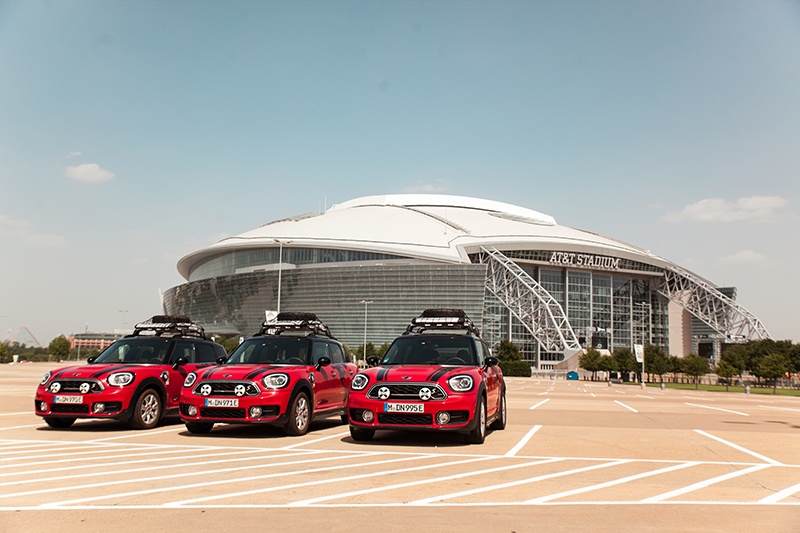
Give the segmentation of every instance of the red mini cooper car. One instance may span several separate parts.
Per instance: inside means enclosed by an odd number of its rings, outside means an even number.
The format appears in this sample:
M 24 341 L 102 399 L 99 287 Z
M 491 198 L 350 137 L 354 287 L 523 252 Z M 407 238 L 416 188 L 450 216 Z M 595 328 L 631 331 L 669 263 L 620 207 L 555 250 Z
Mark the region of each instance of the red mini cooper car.
M 78 419 L 114 419 L 127 421 L 134 429 L 148 429 L 156 426 L 165 415 L 177 413 L 181 387 L 187 374 L 200 368 L 214 366 L 218 359 L 224 360 L 227 355 L 222 346 L 206 338 L 203 328 L 193 323 L 188 317 L 158 315 L 135 326 L 133 334 L 118 340 L 96 357 L 88 358 L 88 365 L 72 366 L 45 373 L 35 394 L 35 413 L 43 418 L 48 425 L 54 428 L 68 428 Z
M 180 416 L 191 433 L 207 433 L 218 423 L 270 424 L 282 427 L 288 435 L 302 435 L 308 432 L 311 420 L 318 418 L 338 416 L 347 424 L 346 403 L 350 384 L 358 369 L 342 345 L 331 334 L 327 326 L 312 313 L 280 313 L 275 321 L 265 322 L 257 335 L 244 341 L 223 365 L 188 374 L 181 393 Z
M 497 430 L 505 429 L 507 412 L 504 380 L 498 359 L 494 357 L 469 318 L 461 309 L 429 309 L 413 320 L 403 335 L 394 340 L 382 358 L 368 358 L 370 368 L 363 370 L 353 379 L 348 404 L 350 432 L 355 441 L 370 441 L 377 429 L 456 431 L 464 434 L 468 443 L 483 444 L 488 425 Z

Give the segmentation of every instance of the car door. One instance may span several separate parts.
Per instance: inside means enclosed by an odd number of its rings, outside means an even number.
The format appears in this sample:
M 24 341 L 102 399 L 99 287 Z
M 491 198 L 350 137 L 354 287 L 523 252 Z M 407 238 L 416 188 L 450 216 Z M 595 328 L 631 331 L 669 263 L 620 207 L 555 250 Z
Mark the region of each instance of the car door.
M 168 407 L 172 408 L 178 405 L 182 386 L 186 376 L 191 372 L 196 370 L 200 366 L 206 366 L 215 361 L 216 356 L 212 346 L 204 343 L 195 342 L 188 340 L 175 340 L 174 347 L 169 361 L 169 365 L 164 372 L 168 372 L 169 380 L 167 385 L 168 403 Z M 187 364 L 175 366 L 176 364 L 179 358 L 186 358 Z
M 476 346 L 480 352 L 480 356 L 479 360 L 482 368 L 487 397 L 487 411 L 491 417 L 499 407 L 500 397 L 500 376 L 495 367 L 489 366 L 485 366 L 485 359 L 491 355 L 490 348 L 482 341 L 477 341 Z
M 315 366 L 314 371 L 314 396 L 315 410 L 321 411 L 333 409 L 341 407 L 343 403 L 340 372 L 332 365 L 317 367 L 320 358 L 324 357 L 331 358 L 329 343 L 321 339 L 312 339 L 312 362 Z

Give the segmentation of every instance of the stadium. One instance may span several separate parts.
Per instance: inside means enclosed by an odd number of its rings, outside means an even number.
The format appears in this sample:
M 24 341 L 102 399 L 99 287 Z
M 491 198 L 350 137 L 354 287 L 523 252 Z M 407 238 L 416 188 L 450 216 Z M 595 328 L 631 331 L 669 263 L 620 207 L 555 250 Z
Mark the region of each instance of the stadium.
M 163 293 L 164 312 L 189 316 L 213 334 L 248 336 L 258 331 L 262 322 L 278 311 L 307 311 L 316 313 L 340 340 L 353 348 L 369 343 L 379 347 L 403 332 L 410 319 L 426 308 L 460 307 L 472 318 L 491 347 L 506 338 L 517 344 L 535 369 L 551 370 L 589 346 L 605 351 L 652 343 L 671 355 L 684 356 L 694 352 L 716 360 L 726 344 L 770 337 L 762 322 L 736 302 L 736 289 L 722 288 L 677 265 L 646 250 L 613 238 L 557 224 L 555 218 L 534 210 L 490 200 L 449 195 L 403 194 L 356 198 L 323 211 L 275 221 L 183 256 L 176 267 L 187 282 Z

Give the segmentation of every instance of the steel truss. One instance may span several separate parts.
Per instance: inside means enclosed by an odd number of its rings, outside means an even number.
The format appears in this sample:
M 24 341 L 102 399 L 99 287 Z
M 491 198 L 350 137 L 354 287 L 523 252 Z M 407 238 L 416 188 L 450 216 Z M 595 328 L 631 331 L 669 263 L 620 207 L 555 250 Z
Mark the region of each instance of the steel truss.
M 731 342 L 743 342 L 747 340 L 758 340 L 771 338 L 763 324 L 751 313 L 708 283 L 691 273 L 673 265 L 664 269 L 664 282 L 655 290 L 659 293 L 682 306 Z
M 562 307 L 554 297 L 534 279 L 509 258 L 493 247 L 481 247 L 482 252 L 478 255 L 480 262 L 487 265 L 486 288 L 501 301 L 526 328 L 542 346 L 546 352 L 564 352 L 566 360 L 582 349 Z

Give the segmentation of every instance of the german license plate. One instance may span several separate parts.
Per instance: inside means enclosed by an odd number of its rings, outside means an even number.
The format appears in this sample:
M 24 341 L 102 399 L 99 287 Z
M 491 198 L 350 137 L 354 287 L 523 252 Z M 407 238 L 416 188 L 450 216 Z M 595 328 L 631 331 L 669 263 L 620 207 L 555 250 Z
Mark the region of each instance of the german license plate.
M 67 404 L 83 404 L 83 396 L 54 396 L 54 403 Z
M 424 413 L 424 404 L 420 403 L 384 403 L 384 412 L 391 413 Z
M 210 407 L 238 407 L 238 399 L 222 399 L 207 398 L 205 401 L 205 406 Z

